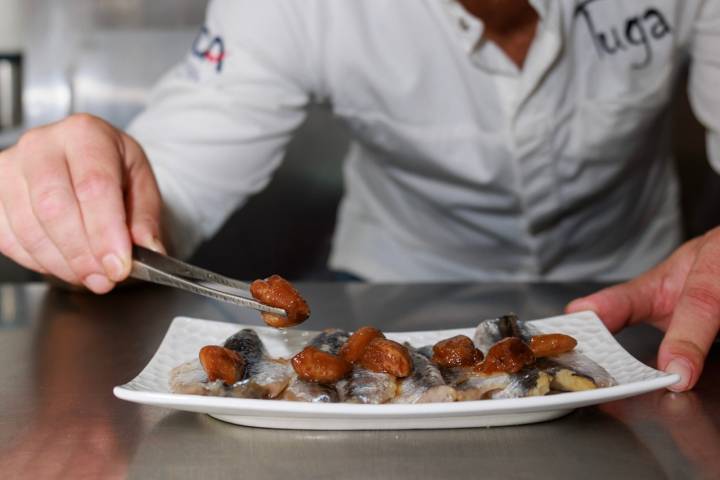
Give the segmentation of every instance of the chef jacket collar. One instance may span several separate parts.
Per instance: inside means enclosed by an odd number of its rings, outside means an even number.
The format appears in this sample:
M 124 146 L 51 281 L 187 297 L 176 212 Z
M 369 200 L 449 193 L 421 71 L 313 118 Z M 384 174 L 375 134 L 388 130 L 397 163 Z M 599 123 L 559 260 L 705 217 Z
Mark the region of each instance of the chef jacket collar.
M 458 0 L 442 0 L 446 11 L 450 17 L 462 45 L 467 54 L 472 55 L 483 47 L 486 42 L 483 38 L 484 29 L 484 25 L 482 21 L 467 11 Z M 550 2 L 553 0 L 529 0 L 530 5 L 537 11 L 540 18 L 540 24 L 538 27 L 538 31 L 542 28 L 550 10 Z M 512 63 L 511 72 L 498 72 L 505 73 L 518 74 L 518 70 Z M 495 70 L 497 66 L 490 69 Z

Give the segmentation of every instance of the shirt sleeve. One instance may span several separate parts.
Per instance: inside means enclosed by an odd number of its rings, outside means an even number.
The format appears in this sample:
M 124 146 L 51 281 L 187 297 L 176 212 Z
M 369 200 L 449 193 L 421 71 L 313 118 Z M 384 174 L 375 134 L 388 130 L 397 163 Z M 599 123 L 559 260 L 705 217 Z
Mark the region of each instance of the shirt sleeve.
M 720 0 L 705 0 L 696 18 L 691 48 L 691 65 L 689 85 L 689 96 L 694 111 L 698 119 L 707 128 L 707 151 L 709 159 L 714 169 L 720 173 Z
M 164 201 L 166 230 L 173 253 L 186 258 L 201 241 L 215 233 L 232 212 L 265 186 L 283 158 L 285 148 L 293 132 L 302 122 L 314 82 L 310 74 L 315 71 L 307 53 L 310 45 L 295 2 L 285 1 L 229 0 L 211 0 L 206 21 L 185 60 L 166 75 L 152 91 L 147 108 L 129 126 L 128 131 L 143 147 L 154 169 Z

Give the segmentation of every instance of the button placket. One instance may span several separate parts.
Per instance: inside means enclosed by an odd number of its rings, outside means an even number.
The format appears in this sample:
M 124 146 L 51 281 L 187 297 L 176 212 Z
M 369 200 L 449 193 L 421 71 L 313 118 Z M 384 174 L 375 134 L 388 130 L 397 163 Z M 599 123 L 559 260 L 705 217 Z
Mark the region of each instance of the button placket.
M 535 114 L 530 117 L 526 110 L 523 115 L 516 117 L 513 133 L 517 144 L 513 157 L 518 180 L 518 195 L 522 201 L 528 245 L 530 249 L 534 274 L 540 275 L 543 271 L 547 242 L 545 231 L 548 223 L 552 218 L 558 207 L 557 196 L 554 191 L 556 184 L 552 159 L 552 147 L 548 139 L 551 127 L 544 116 Z

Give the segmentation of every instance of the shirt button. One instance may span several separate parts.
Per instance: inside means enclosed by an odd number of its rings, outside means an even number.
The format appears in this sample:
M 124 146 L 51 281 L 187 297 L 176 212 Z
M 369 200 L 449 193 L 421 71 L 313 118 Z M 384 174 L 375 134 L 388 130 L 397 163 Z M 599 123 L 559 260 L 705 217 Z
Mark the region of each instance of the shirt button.
M 458 22 L 459 26 L 463 31 L 467 31 L 469 28 L 470 27 L 468 23 L 464 18 L 460 18 Z

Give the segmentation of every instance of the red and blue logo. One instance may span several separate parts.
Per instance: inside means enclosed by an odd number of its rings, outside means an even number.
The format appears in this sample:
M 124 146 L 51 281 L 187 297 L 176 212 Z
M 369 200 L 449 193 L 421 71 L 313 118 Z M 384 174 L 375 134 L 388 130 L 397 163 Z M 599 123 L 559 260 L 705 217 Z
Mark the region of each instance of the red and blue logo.
M 200 32 L 193 43 L 192 48 L 192 54 L 197 57 L 214 64 L 217 72 L 221 72 L 226 54 L 223 37 L 211 34 L 207 27 L 203 26 Z

